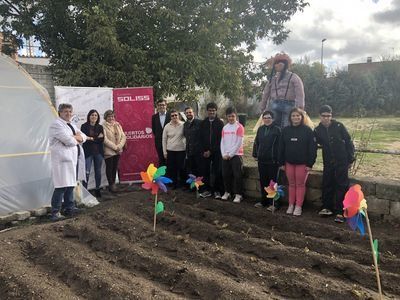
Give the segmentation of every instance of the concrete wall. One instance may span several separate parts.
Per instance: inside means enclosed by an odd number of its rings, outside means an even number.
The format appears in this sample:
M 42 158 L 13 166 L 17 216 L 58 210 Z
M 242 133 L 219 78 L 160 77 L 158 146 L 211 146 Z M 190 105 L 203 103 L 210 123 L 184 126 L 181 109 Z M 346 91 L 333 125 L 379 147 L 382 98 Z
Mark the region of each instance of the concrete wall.
M 400 219 L 400 181 L 386 180 L 371 178 L 365 178 L 355 177 L 357 178 L 351 178 L 351 184 L 357 183 L 361 185 L 368 205 L 368 212 L 373 215 L 381 217 L 385 219 Z M 307 183 L 307 189 L 305 201 L 305 204 L 317 207 L 322 205 L 321 197 L 322 173 L 314 171 L 310 173 Z M 247 198 L 260 198 L 260 189 L 258 171 L 257 167 L 245 167 L 244 193 Z M 280 180 L 282 184 L 287 185 L 287 181 L 283 173 Z M 286 197 L 282 201 L 287 203 Z
M 44 87 L 48 92 L 51 99 L 54 104 L 55 102 L 55 95 L 54 86 L 53 75 L 48 66 L 20 63 L 20 64 L 31 76 L 31 77 Z

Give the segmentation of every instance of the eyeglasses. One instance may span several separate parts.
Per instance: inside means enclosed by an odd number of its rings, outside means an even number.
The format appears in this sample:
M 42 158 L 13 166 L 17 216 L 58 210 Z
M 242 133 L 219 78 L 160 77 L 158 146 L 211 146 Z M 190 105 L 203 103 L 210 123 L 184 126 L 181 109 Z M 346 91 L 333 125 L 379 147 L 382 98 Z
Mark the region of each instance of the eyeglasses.
M 264 116 L 263 119 L 272 119 L 272 117 L 268 117 Z
M 328 118 L 332 117 L 332 114 L 321 114 L 321 117 L 324 118 Z
M 171 114 L 171 117 L 178 117 L 178 114 Z

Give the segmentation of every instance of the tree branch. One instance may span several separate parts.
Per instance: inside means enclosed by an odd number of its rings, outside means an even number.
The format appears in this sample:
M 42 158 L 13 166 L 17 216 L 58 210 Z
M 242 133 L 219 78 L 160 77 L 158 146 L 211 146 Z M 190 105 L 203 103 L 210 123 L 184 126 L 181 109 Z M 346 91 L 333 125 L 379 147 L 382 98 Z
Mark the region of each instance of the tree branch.
M 15 16 L 20 16 L 21 14 L 20 10 L 12 3 L 10 2 L 12 1 L 6 0 L 1 0 L 4 2 L 11 8 L 16 12 L 16 14 L 11 12 L 10 10 L 10 13 Z

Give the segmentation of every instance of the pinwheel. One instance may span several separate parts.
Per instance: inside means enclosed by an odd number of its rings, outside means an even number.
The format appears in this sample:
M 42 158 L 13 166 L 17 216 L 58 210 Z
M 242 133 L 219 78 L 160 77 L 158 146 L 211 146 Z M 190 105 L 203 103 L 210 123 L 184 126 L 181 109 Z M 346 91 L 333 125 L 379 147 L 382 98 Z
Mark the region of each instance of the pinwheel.
M 362 191 L 360 185 L 356 184 L 349 189 L 345 196 L 343 203 L 344 215 L 348 223 L 352 230 L 356 231 L 358 229 L 361 235 L 365 235 L 365 232 L 363 220 L 363 215 L 365 218 L 365 212 L 367 209 L 367 204 Z
M 370 243 L 376 274 L 378 288 L 380 299 L 382 299 L 382 294 L 380 278 L 378 266 L 378 240 L 373 240 L 372 233 L 368 216 L 367 207 L 367 203 L 365 199 L 360 185 L 355 183 L 348 191 L 345 195 L 343 202 L 343 207 L 344 215 L 349 225 L 354 231 L 359 230 L 361 235 L 365 234 L 363 219 L 365 217 L 367 226 Z
M 148 167 L 146 172 L 141 172 L 140 174 L 143 181 L 142 188 L 147 190 L 151 190 L 151 195 L 155 195 L 154 218 L 154 224 L 153 229 L 155 232 L 156 226 L 156 217 L 158 213 L 164 212 L 164 205 L 162 201 L 157 201 L 159 188 L 160 189 L 165 192 L 167 192 L 166 184 L 172 183 L 172 180 L 168 178 L 163 176 L 166 172 L 166 167 L 164 166 L 157 168 L 152 163 Z
M 279 200 L 280 198 L 284 196 L 284 194 L 283 187 L 272 180 L 271 180 L 268 187 L 264 187 L 264 188 L 267 193 L 267 198 L 272 198 L 273 200 L 273 207 L 275 207 L 275 201 Z M 271 211 L 274 212 L 274 210 Z
M 192 189 L 196 188 L 196 197 L 199 198 L 199 193 L 198 193 L 200 185 L 201 186 L 205 184 L 202 181 L 203 177 L 196 177 L 195 175 L 191 174 L 189 174 L 189 177 L 186 182 L 187 183 L 190 185 L 190 189 Z

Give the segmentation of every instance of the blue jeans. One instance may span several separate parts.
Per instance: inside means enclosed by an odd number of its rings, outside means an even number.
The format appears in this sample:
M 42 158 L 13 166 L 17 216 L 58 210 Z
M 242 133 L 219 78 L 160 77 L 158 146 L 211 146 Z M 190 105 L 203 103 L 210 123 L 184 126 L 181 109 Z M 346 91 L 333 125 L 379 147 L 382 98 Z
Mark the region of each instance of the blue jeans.
M 281 129 L 289 125 L 289 118 L 290 112 L 295 106 L 295 101 L 293 100 L 272 100 L 272 103 L 270 108 L 274 114 L 274 120 L 277 126 L 279 126 Z
M 92 161 L 94 161 L 94 169 L 95 177 L 96 189 L 99 189 L 101 184 L 101 168 L 103 160 L 103 156 L 100 154 L 97 154 L 86 157 L 85 161 L 86 175 L 86 182 L 83 183 L 84 187 L 87 188 L 87 184 L 89 179 L 91 167 L 92 165 Z
M 74 210 L 75 206 L 73 198 L 73 193 L 74 187 L 72 186 L 70 187 L 55 188 L 51 201 L 51 207 L 52 205 L 51 211 L 52 215 L 54 215 L 61 211 L 62 205 L 62 203 L 64 199 L 64 203 L 63 207 L 67 213 Z

